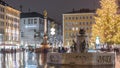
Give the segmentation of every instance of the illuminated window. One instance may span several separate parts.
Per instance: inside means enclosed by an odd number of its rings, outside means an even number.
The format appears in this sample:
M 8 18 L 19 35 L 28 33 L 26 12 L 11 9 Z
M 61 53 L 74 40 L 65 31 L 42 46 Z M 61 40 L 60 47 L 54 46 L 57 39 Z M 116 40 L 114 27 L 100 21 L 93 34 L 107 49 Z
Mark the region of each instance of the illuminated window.
M 75 29 L 73 26 L 72 30 L 74 31 Z
M 76 30 L 78 30 L 78 27 L 76 27 Z

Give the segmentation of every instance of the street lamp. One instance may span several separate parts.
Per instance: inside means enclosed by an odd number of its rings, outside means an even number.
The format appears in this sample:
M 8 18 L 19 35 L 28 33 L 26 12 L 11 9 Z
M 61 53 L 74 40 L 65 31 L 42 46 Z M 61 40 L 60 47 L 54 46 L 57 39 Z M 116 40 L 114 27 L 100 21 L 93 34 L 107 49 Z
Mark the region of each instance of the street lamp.
M 100 39 L 97 35 L 96 40 L 96 49 L 99 49 L 100 45 L 99 47 L 100 43 Z
M 51 31 L 51 35 L 53 36 L 56 35 L 55 34 L 55 28 L 53 27 L 49 30 Z M 53 49 L 54 45 L 52 43 L 52 51 L 53 53 Z M 53 37 L 53 41 L 54 39 L 54 37 Z
M 55 28 L 51 28 L 51 35 L 55 35 Z

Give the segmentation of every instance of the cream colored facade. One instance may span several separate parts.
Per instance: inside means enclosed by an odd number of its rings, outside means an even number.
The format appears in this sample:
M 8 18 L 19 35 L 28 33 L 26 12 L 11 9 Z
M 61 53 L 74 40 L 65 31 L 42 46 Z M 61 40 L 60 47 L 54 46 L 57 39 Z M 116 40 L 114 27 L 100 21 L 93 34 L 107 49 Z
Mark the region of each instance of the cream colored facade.
M 9 6 L 0 4 L 0 44 L 4 44 L 8 45 L 6 44 L 11 45 L 19 45 L 20 43 L 20 25 L 19 27 L 20 23 L 20 11 L 17 10 Z
M 63 45 L 66 46 L 71 46 L 73 44 L 72 40 L 76 38 L 76 36 L 79 32 L 80 28 L 83 29 L 85 29 L 87 37 L 88 43 L 90 40 L 89 39 L 91 38 L 92 34 L 92 24 L 96 23 L 95 22 L 95 21 L 94 17 L 95 13 L 69 13 L 67 14 L 63 14 Z

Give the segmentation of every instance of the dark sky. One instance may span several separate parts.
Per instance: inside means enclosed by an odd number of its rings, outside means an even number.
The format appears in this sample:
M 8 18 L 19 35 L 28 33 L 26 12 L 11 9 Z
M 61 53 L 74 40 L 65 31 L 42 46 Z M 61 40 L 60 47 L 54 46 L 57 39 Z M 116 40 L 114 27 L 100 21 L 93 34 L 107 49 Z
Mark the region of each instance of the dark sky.
M 94 9 L 98 7 L 99 0 L 3 0 L 6 2 L 10 5 L 17 9 L 19 9 L 19 6 L 22 5 L 23 6 L 23 10 L 24 12 L 28 12 L 29 7 L 32 13 L 33 12 L 35 11 L 36 12 L 42 13 L 42 11 L 46 8 L 48 12 L 48 16 L 54 19 L 59 22 L 62 22 L 62 14 L 68 12 L 72 11 L 73 7 L 75 10 L 78 10 L 82 8 L 87 8 Z

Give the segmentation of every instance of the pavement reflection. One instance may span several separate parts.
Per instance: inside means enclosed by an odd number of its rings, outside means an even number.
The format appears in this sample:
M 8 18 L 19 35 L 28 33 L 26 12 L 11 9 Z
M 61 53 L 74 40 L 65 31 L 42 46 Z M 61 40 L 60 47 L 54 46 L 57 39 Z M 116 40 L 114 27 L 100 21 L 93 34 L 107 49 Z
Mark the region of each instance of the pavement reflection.
M 47 64 L 43 61 L 45 60 L 46 56 L 46 55 L 38 53 L 31 52 L 27 51 L 23 52 L 11 53 L 0 53 L 0 68 L 115 68 L 115 66 L 84 66 L 70 65 L 55 65 Z M 44 65 L 43 63 L 44 62 Z

